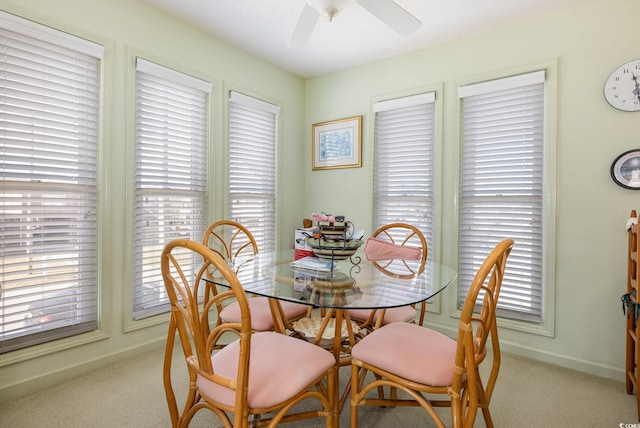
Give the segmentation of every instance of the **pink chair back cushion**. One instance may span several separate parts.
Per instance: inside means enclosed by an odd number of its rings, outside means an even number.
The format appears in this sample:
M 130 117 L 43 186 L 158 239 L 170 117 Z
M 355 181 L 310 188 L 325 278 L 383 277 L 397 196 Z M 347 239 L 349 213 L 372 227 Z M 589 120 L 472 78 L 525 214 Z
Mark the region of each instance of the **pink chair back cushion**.
M 414 324 L 398 322 L 385 325 L 369 334 L 352 348 L 352 357 L 407 379 L 431 386 L 446 386 L 452 383 L 457 343 L 456 341 L 436 331 Z
M 273 320 L 268 300 L 266 297 L 253 297 L 248 299 L 249 306 L 251 314 L 251 319 L 252 329 L 256 331 L 266 331 L 273 330 L 274 326 Z M 240 309 L 238 304 L 234 302 L 223 309 L 220 314 L 222 321 L 228 323 L 241 323 L 241 318 Z M 295 317 L 301 316 L 307 312 L 308 306 L 291 302 L 286 302 L 282 301 L 281 306 L 287 319 Z
M 420 248 L 399 245 L 375 238 L 371 237 L 367 239 L 364 250 L 364 253 L 367 259 L 371 261 L 390 260 L 394 259 L 413 260 L 420 260 L 422 251 Z
M 303 390 L 335 363 L 335 359 L 330 352 L 305 341 L 274 332 L 253 333 L 251 341 L 248 389 L 248 407 L 253 408 L 266 408 L 280 404 Z M 238 365 L 239 341 L 234 341 L 212 356 L 213 369 L 216 374 L 233 379 L 237 379 Z M 216 384 L 199 375 L 196 380 L 197 387 L 202 394 L 224 405 L 233 407 L 235 403 L 235 391 Z

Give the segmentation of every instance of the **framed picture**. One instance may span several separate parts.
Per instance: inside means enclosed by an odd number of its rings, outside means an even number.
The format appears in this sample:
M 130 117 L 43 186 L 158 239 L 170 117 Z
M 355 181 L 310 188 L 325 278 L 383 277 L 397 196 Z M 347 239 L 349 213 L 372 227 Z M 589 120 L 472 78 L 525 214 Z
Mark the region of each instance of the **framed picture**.
M 622 187 L 634 190 L 640 190 L 640 149 L 634 149 L 620 154 L 613 162 L 611 166 L 610 173 L 613 180 Z
M 315 124 L 312 125 L 312 170 L 362 167 L 361 157 L 362 145 L 362 116 L 357 116 L 348 118 Z

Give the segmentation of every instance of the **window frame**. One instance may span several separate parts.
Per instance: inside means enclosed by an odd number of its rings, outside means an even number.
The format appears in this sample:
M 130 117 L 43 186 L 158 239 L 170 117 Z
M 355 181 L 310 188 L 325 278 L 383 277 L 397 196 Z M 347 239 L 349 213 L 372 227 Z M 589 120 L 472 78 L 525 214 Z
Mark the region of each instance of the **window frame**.
M 205 138 L 207 150 L 206 158 L 207 172 L 204 208 L 206 213 L 203 222 L 204 228 L 206 228 L 212 205 L 211 194 L 212 172 L 211 161 L 214 149 L 211 144 L 216 125 L 214 118 L 215 95 L 217 84 L 215 79 L 171 61 L 129 46 L 126 50 L 128 59 L 127 76 L 127 105 L 131 112 L 127 116 L 127 140 L 125 144 L 126 155 L 124 161 L 126 173 L 125 177 L 127 193 L 125 201 L 125 220 L 127 233 L 124 242 L 124 277 L 125 286 L 122 300 L 124 333 L 128 333 L 166 323 L 169 318 L 169 312 L 165 310 L 153 315 L 136 318 L 134 311 L 134 302 L 136 290 L 135 282 L 135 172 L 136 130 L 137 62 L 138 58 L 167 69 L 169 73 L 168 77 L 175 72 L 211 85 L 206 104 L 206 134 Z M 201 236 L 193 238 L 200 242 Z
M 225 165 L 223 182 L 225 183 L 224 206 L 223 218 L 239 222 L 249 229 L 256 240 L 260 252 L 275 251 L 278 247 L 278 236 L 279 230 L 278 223 L 280 158 L 281 110 L 280 103 L 272 100 L 265 96 L 242 89 L 229 87 L 225 89 L 226 117 L 226 143 L 224 147 L 224 159 Z M 272 232 L 271 247 L 265 247 L 262 243 L 266 237 L 262 237 L 262 230 L 257 231 L 254 225 L 240 218 L 234 217 L 232 204 L 233 198 L 230 181 L 231 167 L 231 136 L 232 128 L 231 124 L 232 108 L 232 102 L 240 104 L 245 108 L 257 110 L 262 114 L 274 114 L 273 126 L 274 130 L 273 164 L 274 174 L 272 178 L 274 191 L 273 198 L 274 214 L 271 219 L 273 226 Z
M 545 74 L 544 97 L 544 116 L 543 201 L 543 232 L 542 236 L 543 260 L 542 285 L 543 289 L 542 310 L 543 319 L 539 322 L 509 319 L 498 316 L 498 325 L 508 329 L 548 337 L 555 337 L 555 285 L 556 200 L 557 94 L 558 66 L 556 58 L 535 63 L 460 79 L 455 82 L 456 91 L 460 87 L 544 70 Z M 453 151 L 451 170 L 456 172 L 454 177 L 456 197 L 454 203 L 455 219 L 454 233 L 455 237 L 455 259 L 459 261 L 459 238 L 460 200 L 459 196 L 460 186 L 461 126 L 462 112 L 460 103 L 456 92 L 456 112 L 455 143 Z M 451 316 L 457 318 L 461 315 L 458 306 L 458 292 L 449 294 L 448 304 L 451 309 Z M 459 291 L 459 279 L 455 289 Z
M 114 41 L 77 29 L 60 28 L 59 26 L 41 22 L 36 18 L 25 17 L 8 11 L 0 11 L 9 21 L 4 28 L 9 30 L 47 40 L 76 51 L 91 44 L 99 46 L 100 54 L 97 69 L 97 77 L 96 130 L 96 191 L 95 230 L 97 235 L 96 246 L 96 309 L 97 313 L 96 328 L 90 331 L 79 333 L 11 351 L 0 355 L 0 368 L 9 365 L 102 340 L 109 337 L 110 303 L 104 300 L 106 293 L 102 283 L 109 282 L 112 273 L 103 269 L 104 240 L 100 239 L 110 222 L 104 219 L 104 209 L 108 196 L 104 193 L 105 185 L 109 180 L 105 159 L 109 158 L 110 149 L 104 143 L 110 132 L 111 115 L 108 106 L 108 101 L 103 94 L 112 90 L 112 76 L 104 71 L 111 69 L 113 63 L 112 56 Z M 31 27 L 30 33 L 24 33 L 20 27 L 25 23 Z
M 373 231 L 380 227 L 376 223 L 375 215 L 376 211 L 375 184 L 376 169 L 375 164 L 375 156 L 377 140 L 376 131 L 376 110 L 388 102 L 396 108 L 402 108 L 405 101 L 411 103 L 412 97 L 423 97 L 428 100 L 433 95 L 433 101 L 426 101 L 433 103 L 434 112 L 433 125 L 433 193 L 433 208 L 432 217 L 428 218 L 434 225 L 431 239 L 427 238 L 428 244 L 428 258 L 439 261 L 443 255 L 442 240 L 444 224 L 442 220 L 442 213 L 443 201 L 442 197 L 443 169 L 443 140 L 442 133 L 443 83 L 437 83 L 391 94 L 373 97 L 370 104 L 370 132 L 373 147 L 371 151 L 371 175 L 371 191 L 372 195 L 371 206 L 372 215 L 371 219 Z M 438 295 L 429 300 L 426 308 L 428 312 L 439 314 L 441 310 L 441 292 Z

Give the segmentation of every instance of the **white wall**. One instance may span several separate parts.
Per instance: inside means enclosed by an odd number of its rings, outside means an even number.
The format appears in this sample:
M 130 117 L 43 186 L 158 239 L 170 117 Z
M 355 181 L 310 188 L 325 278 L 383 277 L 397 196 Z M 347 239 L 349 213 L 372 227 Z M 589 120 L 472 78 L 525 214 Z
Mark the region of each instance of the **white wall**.
M 367 232 L 371 232 L 371 203 L 373 116 L 370 111 L 371 100 L 381 96 L 434 88 L 442 101 L 443 186 L 441 236 L 438 249 L 441 261 L 455 266 L 456 228 L 455 183 L 457 135 L 457 102 L 455 88 L 458 81 L 516 71 L 532 64 L 557 61 L 556 169 L 557 179 L 555 187 L 557 205 L 555 259 L 555 312 L 546 315 L 555 319 L 554 338 L 501 328 L 501 343 L 505 350 L 624 381 L 625 341 L 625 321 L 619 300 L 626 288 L 626 245 L 625 224 L 631 209 L 640 209 L 640 194 L 616 186 L 609 176 L 610 164 L 618 154 L 640 146 L 640 113 L 619 112 L 608 105 L 603 96 L 604 83 L 610 72 L 623 63 L 638 58 L 640 2 L 636 0 L 596 0 L 580 6 L 534 18 L 417 52 L 307 81 L 306 92 L 306 160 L 311 158 L 311 124 L 364 114 L 363 168 L 312 172 L 309 165 L 305 171 L 305 210 L 307 214 L 320 211 L 344 214 Z M 455 290 L 450 288 L 441 301 L 441 315 L 430 314 L 428 322 L 451 334 L 457 320 L 452 317 Z
M 224 199 L 224 152 L 222 148 L 226 146 L 226 94 L 230 88 L 281 105 L 280 150 L 281 162 L 285 167 L 281 176 L 303 176 L 303 164 L 288 159 L 301 159 L 303 155 L 304 81 L 276 67 L 181 23 L 137 0 L 0 0 L 0 9 L 104 44 L 106 48 L 104 75 L 104 123 L 101 149 L 103 169 L 100 173 L 101 187 L 101 235 L 100 331 L 0 355 L 0 400 L 81 373 L 109 362 L 164 345 L 168 319 L 166 315 L 139 322 L 131 321 L 132 268 L 130 251 L 131 241 L 131 217 L 126 211 L 131 205 L 131 171 L 126 167 L 131 157 L 134 56 L 138 55 L 212 82 L 214 87 L 211 105 L 212 136 L 211 141 L 211 221 L 222 218 Z M 280 190 L 285 196 L 278 209 L 280 224 L 297 225 L 303 216 L 302 206 L 296 202 L 303 191 L 303 180 L 280 180 Z M 283 242 L 292 243 L 293 235 L 286 226 Z

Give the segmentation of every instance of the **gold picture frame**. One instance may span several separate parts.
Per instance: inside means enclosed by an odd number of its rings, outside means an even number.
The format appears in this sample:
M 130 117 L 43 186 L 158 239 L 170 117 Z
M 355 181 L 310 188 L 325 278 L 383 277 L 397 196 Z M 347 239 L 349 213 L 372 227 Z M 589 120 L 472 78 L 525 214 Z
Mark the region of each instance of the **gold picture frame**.
M 356 168 L 362 166 L 362 116 L 355 116 L 348 118 L 313 124 L 312 127 L 312 170 L 338 169 L 341 168 Z

